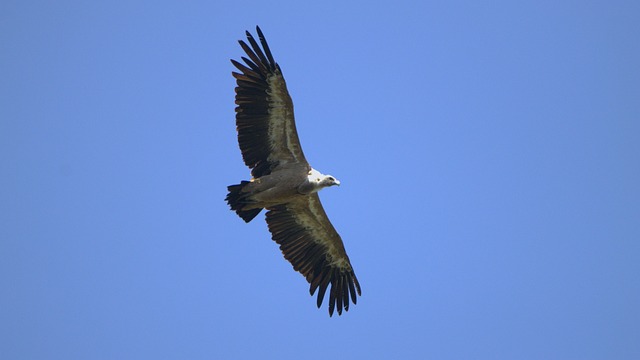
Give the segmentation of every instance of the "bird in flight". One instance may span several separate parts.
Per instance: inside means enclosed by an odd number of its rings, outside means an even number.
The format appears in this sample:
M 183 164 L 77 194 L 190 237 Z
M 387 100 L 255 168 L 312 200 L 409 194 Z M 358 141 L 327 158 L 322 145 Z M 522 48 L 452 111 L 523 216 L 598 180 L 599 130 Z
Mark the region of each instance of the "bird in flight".
M 231 59 L 232 64 L 241 72 L 231 72 L 237 83 L 235 90 L 236 122 L 239 145 L 244 162 L 251 170 L 252 179 L 229 187 L 225 201 L 247 223 L 256 217 L 262 209 L 266 209 L 266 221 L 273 240 L 278 244 L 284 256 L 292 265 L 294 269 L 302 274 L 310 284 L 310 295 L 318 291 L 317 306 L 321 306 L 327 290 L 329 288 L 329 315 L 332 316 L 335 309 L 341 316 L 343 309 L 348 312 L 350 303 L 356 304 L 361 289 L 340 236 L 328 218 L 319 199 L 318 192 L 323 188 L 341 184 L 335 177 L 323 174 L 311 167 L 303 153 L 296 129 L 292 101 L 279 65 L 275 61 L 261 29 L 256 27 L 259 43 L 247 30 L 246 35 L 248 44 L 242 40 L 238 42 L 248 57 L 242 57 L 244 64 Z

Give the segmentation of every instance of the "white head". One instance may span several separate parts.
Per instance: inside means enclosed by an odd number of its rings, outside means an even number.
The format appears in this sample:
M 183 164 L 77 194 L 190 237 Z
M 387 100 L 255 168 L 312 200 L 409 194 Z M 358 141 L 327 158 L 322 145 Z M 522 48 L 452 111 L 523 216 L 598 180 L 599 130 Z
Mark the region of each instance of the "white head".
M 340 186 L 340 182 L 334 177 L 330 175 L 325 175 L 314 169 L 311 169 L 308 174 L 307 180 L 309 185 L 311 185 L 313 189 L 313 192 L 317 191 L 325 187 L 336 185 Z

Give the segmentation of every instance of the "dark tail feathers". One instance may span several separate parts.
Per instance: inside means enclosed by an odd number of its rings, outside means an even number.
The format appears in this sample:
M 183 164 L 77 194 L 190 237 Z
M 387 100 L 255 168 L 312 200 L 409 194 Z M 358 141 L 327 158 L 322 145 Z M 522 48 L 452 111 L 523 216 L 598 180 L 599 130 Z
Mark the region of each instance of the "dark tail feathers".
M 230 206 L 232 210 L 236 212 L 244 221 L 248 223 L 253 219 L 261 212 L 262 208 L 259 208 L 247 210 L 242 210 L 243 205 L 251 203 L 252 202 L 246 199 L 248 194 L 241 192 L 245 185 L 249 183 L 249 181 L 241 181 L 241 184 L 228 186 L 229 193 L 225 199 Z

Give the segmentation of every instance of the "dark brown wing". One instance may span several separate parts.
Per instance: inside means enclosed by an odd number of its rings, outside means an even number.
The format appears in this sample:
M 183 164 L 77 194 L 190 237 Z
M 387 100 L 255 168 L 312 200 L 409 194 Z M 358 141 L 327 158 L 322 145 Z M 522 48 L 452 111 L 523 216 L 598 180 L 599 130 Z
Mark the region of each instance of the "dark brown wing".
M 273 239 L 279 244 L 285 258 L 293 265 L 294 269 L 302 274 L 310 284 L 310 292 L 312 296 L 318 289 L 317 306 L 320 307 L 329 284 L 331 285 L 329 293 L 329 314 L 332 315 L 335 308 L 340 316 L 343 309 L 348 312 L 350 300 L 356 305 L 357 299 L 356 294 L 361 295 L 361 289 L 343 245 L 341 238 L 329 220 L 316 193 L 312 195 L 301 197 L 293 202 L 269 208 L 266 216 L 266 220 Z
M 300 163 L 307 163 L 301 148 L 295 124 L 292 100 L 287 90 L 285 81 L 279 66 L 274 60 L 260 27 L 256 27 L 262 49 L 250 33 L 246 32 L 249 45 L 240 39 L 239 43 L 249 58 L 241 57 L 246 66 L 232 59 L 231 61 L 242 73 L 231 72 L 237 81 L 235 101 L 236 105 L 236 121 L 239 144 L 245 164 L 252 169 L 252 176 L 256 178 L 268 174 L 278 165 L 291 162 Z

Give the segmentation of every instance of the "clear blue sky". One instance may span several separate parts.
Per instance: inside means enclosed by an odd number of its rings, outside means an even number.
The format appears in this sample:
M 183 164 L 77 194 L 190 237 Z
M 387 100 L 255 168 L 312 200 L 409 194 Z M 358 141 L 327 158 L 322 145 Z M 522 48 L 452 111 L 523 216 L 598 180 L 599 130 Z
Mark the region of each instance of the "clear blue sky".
M 0 359 L 324 359 L 639 359 L 640 351 L 640 1 L 546 1 L 350 2 L 187 1 L 168 3 L 132 1 L 2 1 L 0 15 Z M 320 193 L 328 214 L 343 238 L 362 287 L 362 296 L 346 315 L 329 318 L 325 304 L 318 310 L 304 279 L 283 259 L 262 218 L 246 225 L 225 205 L 226 186 L 249 177 L 236 142 L 231 59 L 243 55 L 236 41 L 257 24 L 262 27 L 287 80 L 305 153 L 314 167 L 339 178 L 343 184 Z

